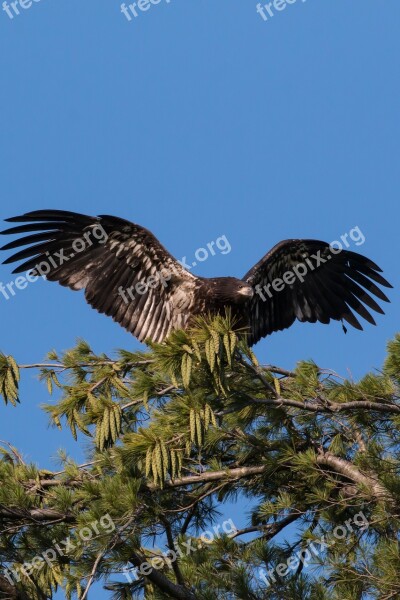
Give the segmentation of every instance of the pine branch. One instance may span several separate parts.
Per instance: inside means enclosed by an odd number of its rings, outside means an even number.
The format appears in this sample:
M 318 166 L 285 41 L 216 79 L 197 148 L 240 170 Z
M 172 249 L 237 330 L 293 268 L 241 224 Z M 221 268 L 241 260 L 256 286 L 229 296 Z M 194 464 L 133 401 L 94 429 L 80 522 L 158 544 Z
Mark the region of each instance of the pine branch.
M 197 600 L 197 595 L 183 585 L 175 584 L 158 570 L 152 568 L 146 578 L 160 590 L 173 598 L 180 600 Z M 133 552 L 130 560 L 135 567 L 140 568 L 143 564 L 148 562 L 144 556 L 136 552 Z
M 362 473 L 355 465 L 348 461 L 333 455 L 329 452 L 321 450 L 316 457 L 316 461 L 318 465 L 332 468 L 337 473 L 342 475 L 351 481 L 367 488 L 377 500 L 386 501 L 390 504 L 396 506 L 396 501 L 390 493 L 378 480 L 371 476 Z
M 251 466 L 239 468 L 208 472 L 198 475 L 183 477 L 173 480 L 168 480 L 163 484 L 167 488 L 173 488 L 214 481 L 220 481 L 226 479 L 227 481 L 238 480 L 253 475 L 261 474 L 266 470 L 265 466 Z M 146 486 L 151 490 L 159 489 L 159 487 L 150 483 Z
M 17 590 L 15 586 L 10 583 L 7 579 L 0 574 L 0 600 L 31 600 L 30 596 L 23 591 Z M 35 590 L 40 600 L 51 600 L 52 596 L 43 594 L 40 590 Z
M 265 525 L 262 525 L 244 528 L 239 530 L 235 533 L 231 535 L 232 540 L 237 537 L 251 533 L 262 532 L 262 536 L 256 539 L 270 540 L 274 537 L 289 525 L 299 519 L 303 514 L 302 512 L 298 513 L 291 514 L 277 522 Z
M 23 523 L 29 521 L 34 523 L 51 524 L 62 522 L 70 523 L 75 521 L 76 517 L 72 514 L 64 513 L 48 508 L 26 510 L 6 507 L 4 505 L 0 505 L 0 517 L 1 517 L 9 521 L 20 521 Z
M 170 524 L 165 517 L 161 516 L 161 521 L 164 525 L 168 543 L 169 550 L 174 550 L 174 540 Z M 180 570 L 178 558 L 177 556 L 176 560 L 172 561 L 172 567 L 174 571 L 176 579 L 179 585 L 183 586 L 185 582 L 182 574 Z
M 400 414 L 400 405 L 368 401 L 362 400 L 356 400 L 344 403 L 329 402 L 328 406 L 316 400 L 302 402 L 289 399 L 279 396 L 276 398 L 267 398 L 263 399 L 255 398 L 250 399 L 252 403 L 280 407 L 286 407 L 318 413 L 325 414 L 344 412 L 349 412 L 359 410 L 368 410 L 391 414 Z

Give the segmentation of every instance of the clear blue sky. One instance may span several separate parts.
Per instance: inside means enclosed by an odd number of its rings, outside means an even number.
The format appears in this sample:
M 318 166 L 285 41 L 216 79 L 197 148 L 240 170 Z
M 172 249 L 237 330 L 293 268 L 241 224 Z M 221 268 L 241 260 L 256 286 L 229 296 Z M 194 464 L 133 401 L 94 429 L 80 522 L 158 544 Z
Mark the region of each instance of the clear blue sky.
M 328 326 L 299 324 L 260 342 L 255 348 L 260 360 L 291 368 L 299 359 L 313 358 L 319 365 L 358 377 L 382 363 L 386 343 L 398 329 L 399 184 L 400 4 L 397 0 L 354 0 L 350 3 L 300 0 L 264 21 L 252 1 L 163 0 L 129 21 L 121 12 L 119 0 L 40 0 L 12 19 L 0 9 L 0 27 L 2 96 L 0 152 L 1 166 L 1 217 L 6 217 L 40 208 L 68 209 L 95 214 L 110 213 L 130 219 L 150 228 L 176 257 L 193 256 L 196 249 L 225 234 L 232 252 L 211 257 L 195 269 L 203 276 L 231 275 L 240 277 L 278 240 L 293 237 L 312 237 L 332 242 L 358 225 L 366 240 L 357 250 L 376 260 L 395 287 L 385 317 L 377 316 L 378 327 L 366 325 L 364 333 L 350 329 L 345 337 L 338 322 Z M 25 363 L 41 360 L 49 349 L 68 349 L 82 336 L 98 351 L 110 353 L 116 348 L 138 349 L 140 344 L 110 320 L 90 309 L 79 294 L 40 280 L 7 301 L 0 295 L 2 322 L 0 349 Z M 47 419 L 38 406 L 49 398 L 32 373 L 24 373 L 21 407 L 2 409 L 0 438 L 10 440 L 31 460 L 49 468 L 58 447 L 66 447 L 79 461 L 82 447 L 71 442 L 67 433 L 47 428 Z M 1 266 L 0 282 L 11 282 L 10 267 Z

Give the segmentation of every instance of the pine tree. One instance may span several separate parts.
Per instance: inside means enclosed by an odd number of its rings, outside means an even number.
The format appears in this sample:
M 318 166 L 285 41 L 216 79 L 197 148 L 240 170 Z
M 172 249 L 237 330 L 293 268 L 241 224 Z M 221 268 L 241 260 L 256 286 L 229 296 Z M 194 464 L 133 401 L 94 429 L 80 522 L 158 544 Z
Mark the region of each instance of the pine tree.
M 294 372 L 270 365 L 261 365 L 228 318 L 201 319 L 190 332 L 176 331 L 165 344 L 150 346 L 147 352 L 119 351 L 115 358 L 95 354 L 84 340 L 60 356 L 51 351 L 44 364 L 18 366 L 13 356 L 0 355 L 0 390 L 9 411 L 19 403 L 19 379 L 22 368 L 36 369 L 56 400 L 43 407 L 54 426 L 69 428 L 73 438 L 90 449 L 86 464 L 80 465 L 61 452 L 62 469 L 56 473 L 28 464 L 12 444 L 2 444 L 0 467 L 0 599 L 45 600 L 61 589 L 67 598 L 93 598 L 93 582 L 101 582 L 113 600 L 137 598 L 155 599 L 219 600 L 288 599 L 342 600 L 400 598 L 400 555 L 399 544 L 400 488 L 399 454 L 400 446 L 400 335 L 390 342 L 382 371 L 368 374 L 359 382 L 349 381 L 310 362 L 300 362 Z M 238 529 L 227 511 L 226 503 L 244 499 L 253 506 L 246 528 Z

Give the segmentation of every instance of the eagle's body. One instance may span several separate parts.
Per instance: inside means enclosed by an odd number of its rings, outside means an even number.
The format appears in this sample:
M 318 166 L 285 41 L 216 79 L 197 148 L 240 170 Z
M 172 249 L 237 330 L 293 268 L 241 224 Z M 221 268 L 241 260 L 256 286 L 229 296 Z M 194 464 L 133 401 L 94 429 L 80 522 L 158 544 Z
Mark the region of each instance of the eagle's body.
M 25 223 L 2 232 L 6 234 L 31 233 L 4 246 L 3 250 L 27 246 L 3 262 L 24 261 L 13 273 L 30 271 L 75 290 L 83 289 L 88 303 L 98 311 L 110 316 L 140 340 L 163 341 L 173 329 L 187 328 L 196 316 L 210 314 L 224 314 L 228 308 L 238 326 L 247 328 L 249 345 L 272 332 L 289 327 L 295 320 L 328 323 L 332 320 L 346 321 L 356 328 L 363 329 L 353 311 L 374 325 L 375 321 L 364 305 L 380 313 L 384 313 L 370 294 L 384 301 L 390 301 L 377 285 L 392 287 L 380 274 L 381 270 L 375 263 L 361 255 L 347 250 L 338 251 L 319 240 L 287 240 L 275 245 L 241 280 L 231 277 L 209 278 L 196 277 L 175 260 L 150 231 L 126 220 L 106 215 L 92 217 L 66 211 L 40 210 L 7 220 L 13 222 Z

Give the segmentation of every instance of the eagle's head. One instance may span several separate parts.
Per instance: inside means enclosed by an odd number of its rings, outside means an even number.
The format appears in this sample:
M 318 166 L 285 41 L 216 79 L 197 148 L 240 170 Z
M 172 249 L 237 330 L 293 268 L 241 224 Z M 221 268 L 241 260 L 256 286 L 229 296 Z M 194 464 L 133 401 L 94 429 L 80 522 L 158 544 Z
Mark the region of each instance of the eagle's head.
M 254 293 L 252 286 L 241 280 L 231 277 L 222 277 L 213 279 L 214 287 L 213 291 L 216 297 L 217 296 L 219 300 L 224 302 L 243 303 L 249 300 L 253 297 Z
M 244 282 L 239 281 L 238 284 L 237 293 L 247 299 L 252 298 L 254 294 L 254 290 L 252 286 Z

